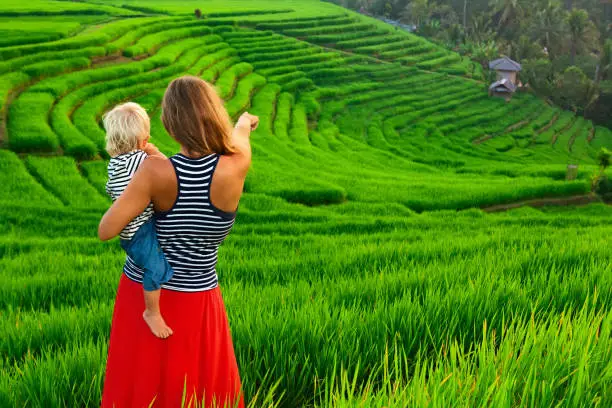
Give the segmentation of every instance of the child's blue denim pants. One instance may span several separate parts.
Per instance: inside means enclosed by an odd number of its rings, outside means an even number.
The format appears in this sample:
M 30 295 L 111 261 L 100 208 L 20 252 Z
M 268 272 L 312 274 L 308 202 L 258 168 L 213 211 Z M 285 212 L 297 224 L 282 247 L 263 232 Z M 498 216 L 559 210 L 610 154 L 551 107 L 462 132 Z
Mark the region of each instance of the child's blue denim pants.
M 139 266 L 144 269 L 143 285 L 145 291 L 152 291 L 160 289 L 161 284 L 168 282 L 172 276 L 173 271 L 166 258 L 159 244 L 156 233 L 154 220 L 153 218 L 141 226 L 130 240 L 121 239 L 121 246 L 135 263 Z

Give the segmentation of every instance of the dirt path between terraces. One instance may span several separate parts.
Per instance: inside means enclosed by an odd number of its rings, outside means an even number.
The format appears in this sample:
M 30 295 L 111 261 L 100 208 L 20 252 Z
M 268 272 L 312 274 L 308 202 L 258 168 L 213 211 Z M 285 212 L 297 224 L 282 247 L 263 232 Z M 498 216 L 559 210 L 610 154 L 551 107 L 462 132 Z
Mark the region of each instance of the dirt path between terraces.
M 546 198 L 527 200 L 512 203 L 495 205 L 481 208 L 484 212 L 500 212 L 518 208 L 524 206 L 529 206 L 535 208 L 546 206 L 582 206 L 598 202 L 603 202 L 601 198 L 593 194 L 586 195 L 579 195 L 566 197 Z

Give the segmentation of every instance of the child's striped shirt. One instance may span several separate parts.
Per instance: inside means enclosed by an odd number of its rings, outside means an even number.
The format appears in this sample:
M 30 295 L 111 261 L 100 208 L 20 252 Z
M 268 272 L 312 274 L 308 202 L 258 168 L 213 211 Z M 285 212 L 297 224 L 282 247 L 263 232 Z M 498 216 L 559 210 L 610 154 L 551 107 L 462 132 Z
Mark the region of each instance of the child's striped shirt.
M 122 194 L 138 168 L 148 156 L 143 150 L 136 150 L 132 152 L 119 155 L 111 158 L 108 167 L 108 180 L 106 186 L 106 191 L 114 202 Z M 130 222 L 120 233 L 120 238 L 128 240 L 132 238 L 138 229 L 153 216 L 153 206 L 151 202 L 148 207 L 139 215 Z

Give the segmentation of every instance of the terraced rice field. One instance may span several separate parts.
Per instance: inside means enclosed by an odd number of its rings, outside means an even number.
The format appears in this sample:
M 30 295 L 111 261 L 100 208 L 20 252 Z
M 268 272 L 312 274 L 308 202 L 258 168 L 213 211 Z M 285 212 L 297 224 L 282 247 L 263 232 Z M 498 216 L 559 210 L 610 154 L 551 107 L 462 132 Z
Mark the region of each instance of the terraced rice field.
M 442 406 L 612 406 L 612 252 L 610 248 L 612 209 L 603 203 L 577 208 L 525 208 L 492 214 L 480 208 L 531 199 L 587 194 L 598 148 L 612 145 L 612 132 L 548 105 L 530 94 L 518 94 L 509 102 L 488 97 L 481 67 L 423 39 L 327 3 L 312 0 L 270 1 L 127 1 L 67 2 L 8 0 L 0 9 L 0 96 L 0 406 L 99 406 L 113 301 L 124 258 L 117 242 L 98 243 L 95 233 L 100 216 L 110 203 L 104 193 L 106 161 L 100 115 L 116 104 L 130 99 L 145 106 L 152 119 L 152 141 L 169 155 L 178 148 L 160 124 L 160 102 L 169 80 L 188 73 L 214 82 L 233 119 L 246 110 L 261 117 L 261 126 L 252 136 L 254 160 L 234 230 L 222 248 L 218 268 L 247 399 L 254 406 Z M 580 164 L 577 180 L 564 181 L 566 164 Z M 198 6 L 206 18 L 191 17 Z

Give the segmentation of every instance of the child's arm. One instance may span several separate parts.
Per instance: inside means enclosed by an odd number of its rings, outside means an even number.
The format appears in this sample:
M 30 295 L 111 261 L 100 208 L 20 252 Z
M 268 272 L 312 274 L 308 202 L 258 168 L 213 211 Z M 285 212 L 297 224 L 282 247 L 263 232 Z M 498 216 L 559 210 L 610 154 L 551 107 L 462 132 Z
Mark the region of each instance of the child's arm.
M 143 151 L 148 154 L 146 155 L 153 156 L 158 156 L 163 158 L 167 158 L 155 145 L 151 143 L 147 143 L 143 149 Z
M 153 177 L 153 168 L 155 165 L 152 160 L 145 160 L 139 168 L 125 190 L 113 204 L 103 217 L 99 225 L 98 231 L 98 235 L 101 240 L 105 241 L 115 237 L 137 216 L 143 212 L 151 202 L 152 190 L 154 186 Z

